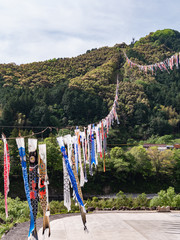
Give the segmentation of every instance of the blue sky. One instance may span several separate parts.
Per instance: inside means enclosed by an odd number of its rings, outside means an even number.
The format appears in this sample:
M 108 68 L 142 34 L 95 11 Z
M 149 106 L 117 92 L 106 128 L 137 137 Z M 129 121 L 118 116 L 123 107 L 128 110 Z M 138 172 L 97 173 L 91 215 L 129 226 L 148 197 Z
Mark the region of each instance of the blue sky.
M 85 53 L 89 49 L 107 46 L 113 46 L 117 43 L 125 42 L 130 43 L 133 37 L 137 40 L 141 37 L 160 29 L 170 28 L 180 31 L 180 0 L 165 1 L 161 0 L 150 0 L 152 1 L 143 0 L 71 0 L 0 0 L 0 63 L 5 63 L 14 62 L 17 64 L 27 63 L 55 58 L 72 57 Z

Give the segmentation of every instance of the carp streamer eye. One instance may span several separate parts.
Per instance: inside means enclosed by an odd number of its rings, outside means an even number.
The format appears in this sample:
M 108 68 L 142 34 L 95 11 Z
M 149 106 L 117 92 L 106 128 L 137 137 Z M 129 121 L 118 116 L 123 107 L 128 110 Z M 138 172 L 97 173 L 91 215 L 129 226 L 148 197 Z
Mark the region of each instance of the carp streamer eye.
M 35 157 L 33 156 L 30 157 L 30 162 L 33 163 L 35 162 Z
M 39 168 L 43 170 L 45 165 L 42 163 L 39 165 Z

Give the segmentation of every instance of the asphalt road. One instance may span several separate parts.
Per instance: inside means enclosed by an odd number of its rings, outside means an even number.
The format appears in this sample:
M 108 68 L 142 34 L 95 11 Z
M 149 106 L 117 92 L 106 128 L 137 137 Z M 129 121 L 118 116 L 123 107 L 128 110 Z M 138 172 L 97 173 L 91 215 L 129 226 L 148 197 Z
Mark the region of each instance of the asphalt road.
M 111 240 L 176 240 L 180 240 L 180 212 L 167 213 L 149 212 L 114 212 L 110 211 L 112 212 L 106 213 L 87 214 L 87 221 L 88 233 L 84 231 L 80 216 L 74 216 L 67 218 L 58 219 L 51 222 L 51 228 L 52 234 L 50 238 L 47 238 L 42 235 L 42 229 L 40 229 L 39 234 L 39 240 L 49 239 L 50 240 Z

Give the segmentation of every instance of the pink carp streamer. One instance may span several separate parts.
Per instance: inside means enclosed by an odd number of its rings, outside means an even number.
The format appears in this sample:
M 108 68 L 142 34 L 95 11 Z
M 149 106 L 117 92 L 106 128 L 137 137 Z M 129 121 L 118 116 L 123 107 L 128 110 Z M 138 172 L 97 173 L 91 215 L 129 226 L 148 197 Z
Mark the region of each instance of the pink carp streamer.
M 5 208 L 6 218 L 8 218 L 8 210 L 7 201 L 7 197 L 9 190 L 9 180 L 10 164 L 10 159 L 8 146 L 7 141 L 5 135 L 2 135 L 2 137 L 4 144 L 4 188 L 5 204 Z

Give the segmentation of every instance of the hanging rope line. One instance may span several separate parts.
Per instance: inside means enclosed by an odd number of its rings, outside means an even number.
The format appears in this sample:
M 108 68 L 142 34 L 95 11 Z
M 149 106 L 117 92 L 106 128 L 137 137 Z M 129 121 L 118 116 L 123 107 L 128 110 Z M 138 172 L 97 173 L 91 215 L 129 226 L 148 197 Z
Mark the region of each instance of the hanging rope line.
M 67 126 L 64 128 L 60 128 L 52 126 L 43 127 L 35 126 L 8 126 L 0 125 L 0 127 L 2 130 L 3 133 L 3 129 L 6 128 L 20 129 L 31 129 L 33 131 L 32 134 L 29 134 L 25 136 L 22 137 L 27 138 L 28 138 L 33 136 L 42 134 L 48 130 L 50 130 L 52 132 L 53 129 L 56 130 L 57 134 L 59 131 L 63 131 L 62 132 L 66 130 L 74 130 L 75 128 L 75 126 Z M 34 132 L 33 129 L 43 129 L 43 130 L 38 132 Z M 9 138 L 5 138 L 8 140 L 16 139 L 16 137 L 7 137 Z M 1 140 L 3 139 L 1 138 L 0 138 Z
M 38 128 L 36 129 L 41 129 L 44 128 L 42 129 L 49 127 L 47 128 L 57 129 L 57 127 L 51 126 L 42 126 L 44 127 L 38 126 L 20 126 L 16 125 L 10 126 L 5 125 L 4 127 L 4 125 L 0 125 L 0 128 L 22 128 L 20 129 L 25 128 L 30 128 L 28 129 L 32 128 L 30 129 Z
M 152 64 L 146 65 L 140 65 L 136 63 L 131 61 L 128 57 L 125 51 L 123 50 L 124 55 L 129 66 L 132 67 L 138 67 L 140 71 L 144 71 L 146 74 L 149 71 L 151 71 L 153 76 L 154 72 L 155 74 L 158 68 L 159 69 L 162 71 L 166 71 L 170 74 L 169 70 L 167 69 L 173 70 L 173 68 L 175 65 L 177 69 L 179 68 L 180 60 L 180 52 L 178 53 L 176 53 L 169 58 L 165 59 L 164 61 Z
M 36 132 L 31 132 L 33 133 L 25 136 L 22 137 L 24 138 L 28 138 L 33 136 L 42 134 L 49 129 L 51 132 L 52 130 L 52 127 L 46 127 L 45 129 L 39 132 L 34 133 Z M 5 138 L 9 140 L 14 140 L 18 137 L 8 137 L 10 138 Z M 53 128 L 56 129 L 58 132 L 58 129 L 54 127 Z M 0 138 L 1 140 L 3 139 L 1 138 Z

